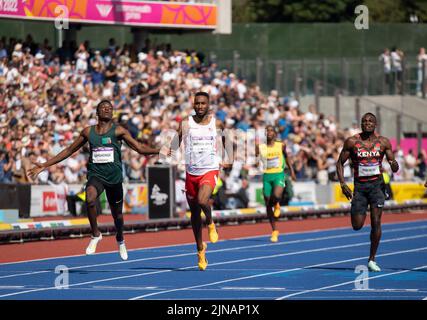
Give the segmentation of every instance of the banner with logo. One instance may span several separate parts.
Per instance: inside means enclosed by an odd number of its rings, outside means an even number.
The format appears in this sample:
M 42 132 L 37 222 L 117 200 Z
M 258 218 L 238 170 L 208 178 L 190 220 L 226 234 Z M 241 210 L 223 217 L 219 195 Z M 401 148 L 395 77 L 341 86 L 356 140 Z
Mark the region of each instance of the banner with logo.
M 143 214 L 147 213 L 148 207 L 148 189 L 146 184 L 128 184 L 124 186 L 124 205 L 123 212 L 127 213 L 138 214 Z
M 422 183 L 417 183 L 407 182 L 409 183 L 401 182 L 391 182 L 391 187 L 393 194 L 393 200 L 399 203 L 410 200 L 418 200 L 423 198 L 425 191 L 425 189 Z M 334 183 L 332 189 L 333 187 L 334 198 L 336 203 L 351 203 L 343 194 L 339 183 Z M 354 186 L 353 183 L 348 183 L 349 188 L 353 191 Z
M 294 195 L 291 201 L 290 205 L 313 205 L 317 203 L 316 196 L 316 184 L 313 182 L 296 182 L 292 183 Z M 251 182 L 249 186 L 249 197 L 251 202 L 256 202 L 259 204 L 264 205 L 263 186 L 262 182 Z
M 148 195 L 148 209 L 149 219 L 172 218 L 175 214 L 175 168 L 167 165 L 155 165 L 147 167 Z
M 402 202 L 408 200 L 415 200 L 422 199 L 425 193 L 425 189 L 423 185 L 423 183 L 391 183 L 391 187 L 393 194 L 393 200 L 397 201 L 398 202 Z
M 70 192 L 78 193 L 82 187 L 81 185 L 53 185 L 31 185 L 31 198 L 30 217 L 47 216 L 52 216 L 56 215 L 67 214 L 68 209 L 66 201 L 66 195 Z
M 217 22 L 217 7 L 213 4 L 196 4 L 176 3 L 156 1 L 157 2 L 130 0 L 126 1 L 104 0 L 0 0 L 0 17 L 26 19 L 32 20 L 63 21 L 67 18 L 71 22 L 91 23 L 102 24 L 112 24 L 136 26 L 174 27 L 200 29 L 215 29 Z
M 82 189 L 83 185 L 73 184 L 69 185 L 65 184 L 35 185 L 31 185 L 31 205 L 30 207 L 31 217 L 45 216 L 64 215 L 69 214 L 67 203 L 66 196 L 72 194 L 79 194 Z M 146 213 L 148 204 L 148 189 L 146 184 L 123 184 L 124 192 L 124 202 L 123 213 Z M 111 214 L 106 195 L 104 191 L 99 198 L 101 204 L 102 214 Z M 76 210 L 78 214 L 81 212 L 81 206 L 85 204 L 81 202 L 76 203 Z M 83 194 L 82 200 L 84 201 L 85 195 Z

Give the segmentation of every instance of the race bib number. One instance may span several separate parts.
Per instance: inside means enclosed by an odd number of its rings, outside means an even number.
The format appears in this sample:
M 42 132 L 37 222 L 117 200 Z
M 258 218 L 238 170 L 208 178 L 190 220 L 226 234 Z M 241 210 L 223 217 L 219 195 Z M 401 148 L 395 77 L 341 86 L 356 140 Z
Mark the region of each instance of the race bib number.
M 114 162 L 114 149 L 111 147 L 104 147 L 100 148 L 97 148 L 93 149 L 92 156 L 92 162 L 97 164 L 112 163 Z
M 214 145 L 214 137 L 192 137 L 191 142 L 191 148 L 192 152 L 197 153 L 199 153 L 212 152 Z
M 200 137 L 191 137 L 191 154 L 190 165 L 200 167 L 204 167 L 212 165 L 215 159 L 215 148 L 214 150 L 215 141 L 214 137 Z
M 369 166 L 359 165 L 359 176 L 361 177 L 365 177 L 378 175 L 380 174 L 380 170 L 379 165 L 373 165 Z
M 267 159 L 267 169 L 276 168 L 278 168 L 280 163 L 278 157 L 274 157 L 276 158 Z

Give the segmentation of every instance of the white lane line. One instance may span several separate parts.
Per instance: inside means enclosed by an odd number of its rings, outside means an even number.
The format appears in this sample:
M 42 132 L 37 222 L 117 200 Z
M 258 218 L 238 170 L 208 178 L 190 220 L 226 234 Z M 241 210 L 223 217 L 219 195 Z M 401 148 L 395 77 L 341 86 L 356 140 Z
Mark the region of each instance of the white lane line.
M 84 254 L 79 254 L 77 255 L 73 255 L 61 256 L 46 258 L 27 260 L 23 261 L 11 262 L 0 263 L 0 267 L 4 265 L 17 264 L 32 262 L 46 261 L 51 260 L 69 258 L 87 256 Z M 303 234 L 325 232 L 344 230 L 349 230 L 351 227 L 336 227 L 338 228 L 322 229 L 317 229 L 306 231 L 293 232 L 285 233 L 287 235 Z M 129 252 L 142 250 L 141 251 L 147 250 L 160 249 L 170 247 L 183 246 L 190 245 L 194 245 L 194 241 L 189 243 L 183 243 L 179 244 L 158 246 L 130 249 L 126 250 Z M 382 226 L 388 226 L 406 224 L 411 224 L 427 222 L 427 219 L 419 219 L 421 220 L 408 221 L 396 222 L 382 223 Z M 240 238 L 224 239 L 220 240 L 217 242 L 231 241 L 269 237 L 269 235 L 257 235 L 259 236 L 238 237 Z M 101 255 L 106 254 L 117 253 L 117 249 L 113 251 L 109 251 L 97 253 L 93 255 Z M 391 231 L 389 230 L 383 230 L 383 234 L 386 231 Z M 421 226 L 418 228 L 423 228 L 426 226 Z
M 359 233 L 354 233 L 320 237 L 296 240 L 284 242 L 274 243 L 269 242 L 265 244 L 227 248 L 209 251 L 209 254 L 218 253 L 237 250 L 258 248 L 267 247 L 281 246 L 300 243 L 335 239 L 346 238 L 350 238 L 362 236 L 370 234 L 367 232 L 361 232 Z M 192 253 L 187 253 L 146 258 L 134 259 L 135 260 L 120 261 L 96 264 L 73 267 L 68 268 L 68 270 L 76 270 L 86 268 L 91 268 L 95 267 L 117 265 L 133 263 L 144 261 L 177 258 L 188 256 L 193 256 L 195 252 L 190 252 Z M 25 273 L 9 274 L 11 275 L 0 276 L 0 279 L 11 278 L 16 277 L 33 275 L 54 272 L 54 270 L 45 270 L 41 271 L 34 271 Z M 386 231 L 383 231 L 383 234 L 387 234 L 392 232 L 411 231 L 423 229 L 427 229 L 427 226 L 419 226 L 415 227 L 409 227 L 390 229 Z
M 265 295 L 266 296 L 239 296 L 239 300 L 274 300 L 274 297 Z M 322 297 L 314 297 L 310 299 L 305 300 L 323 300 L 327 301 L 334 300 L 346 300 L 339 296 L 328 296 L 328 298 Z M 172 301 L 176 300 L 181 301 L 188 301 L 188 299 L 182 298 L 154 298 L 149 300 L 158 301 Z M 396 296 L 395 294 L 391 300 L 401 300 L 414 299 L 414 297 L 409 295 L 404 295 Z M 371 296 L 365 296 L 362 298 L 352 299 L 357 301 L 360 300 L 378 300 L 378 295 L 373 295 Z M 236 297 L 231 297 L 229 298 L 221 298 L 221 301 L 236 301 Z M 197 297 L 197 300 L 206 301 L 212 300 L 212 298 L 205 298 Z
M 240 291 L 288 291 L 290 290 L 284 287 L 220 287 L 222 288 L 214 289 L 191 289 L 194 290 L 202 290 L 200 291 L 208 290 L 212 290 L 219 291 L 223 290 Z
M 210 264 L 212 266 L 229 264 L 273 258 L 287 256 L 309 253 L 316 252 L 320 252 L 344 248 L 368 245 L 371 242 L 361 242 L 363 243 L 358 243 L 340 246 L 331 247 L 307 250 L 296 252 L 255 257 L 253 258 L 240 259 L 221 262 Z M 78 283 L 74 284 L 70 284 L 69 287 L 111 281 L 132 278 L 150 275 L 166 273 L 174 271 L 193 269 L 198 267 L 193 265 L 186 267 L 150 272 L 142 273 L 131 275 L 108 278 Z M 0 294 L 0 298 L 5 297 L 12 296 L 34 292 L 41 291 L 56 289 L 56 287 L 47 287 L 33 290 L 29 290 L 1 295 Z M 385 240 L 382 242 L 393 242 L 427 237 L 427 235 L 422 235 L 418 236 L 404 237 L 398 238 Z M 302 268 L 297 268 L 294 270 L 299 270 Z M 278 272 L 268 273 L 269 274 L 273 274 Z M 355 260 L 363 259 L 359 258 Z
M 353 281 L 349 281 L 329 286 L 322 287 L 314 289 L 306 290 L 295 293 L 277 298 L 276 300 L 282 300 L 286 299 L 300 295 L 313 292 L 318 292 L 324 290 L 338 287 L 343 286 L 350 284 L 354 284 L 356 280 L 351 280 Z M 364 280 L 367 280 L 381 278 L 390 276 L 409 272 L 423 269 L 427 268 L 427 264 L 423 266 L 417 267 L 412 269 L 394 272 L 375 276 L 364 278 Z
M 424 292 L 419 290 L 421 289 L 409 289 L 389 288 L 377 289 L 373 288 L 371 289 L 362 289 L 342 290 L 323 290 L 321 291 L 327 292 L 331 292 L 335 291 L 340 292 L 338 291 L 347 292 L 345 291 L 350 292 Z
M 350 259 L 330 262 L 326 263 L 318 264 L 296 268 L 290 269 L 286 269 L 279 271 L 259 274 L 243 277 L 235 278 L 213 282 L 201 285 L 192 286 L 190 287 L 180 288 L 153 293 L 147 294 L 132 298 L 129 300 L 136 300 L 157 295 L 173 292 L 187 290 L 220 284 L 236 281 L 251 279 L 266 276 L 297 271 L 301 270 L 329 265 L 342 263 L 366 259 L 366 256 L 361 257 Z M 420 248 L 400 251 L 379 255 L 376 257 L 381 257 L 414 252 L 425 250 L 427 250 L 427 247 L 422 247 Z

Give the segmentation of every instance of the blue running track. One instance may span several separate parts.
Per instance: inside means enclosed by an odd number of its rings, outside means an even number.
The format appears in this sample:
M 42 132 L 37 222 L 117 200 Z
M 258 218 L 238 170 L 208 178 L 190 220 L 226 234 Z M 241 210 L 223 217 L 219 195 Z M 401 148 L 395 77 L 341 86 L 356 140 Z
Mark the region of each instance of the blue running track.
M 22 299 L 26 300 L 41 299 L 145 299 L 166 300 L 195 299 L 199 300 L 284 299 L 364 299 L 378 299 L 419 300 L 427 298 L 427 220 L 415 222 L 384 224 L 382 239 L 376 259 L 382 271 L 377 273 L 365 272 L 370 245 L 369 236 L 370 230 L 369 226 L 357 232 L 347 228 L 280 235 L 279 243 L 271 243 L 268 236 L 245 238 L 221 241 L 208 245 L 207 257 L 210 265 L 204 272 L 198 270 L 194 244 L 149 248 L 129 251 L 129 261 L 121 261 L 117 253 L 105 253 L 13 263 L 0 264 L 0 299 Z M 66 283 L 68 277 L 68 289 L 61 289 Z M 68 273 L 61 272 L 66 266 Z

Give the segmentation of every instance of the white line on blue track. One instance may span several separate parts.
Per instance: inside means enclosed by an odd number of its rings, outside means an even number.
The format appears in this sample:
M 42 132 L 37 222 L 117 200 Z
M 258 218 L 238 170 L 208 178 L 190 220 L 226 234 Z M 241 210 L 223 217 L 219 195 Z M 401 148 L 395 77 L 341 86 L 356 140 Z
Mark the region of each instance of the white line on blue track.
M 248 246 L 243 246 L 213 250 L 209 250 L 209 254 L 218 253 L 237 250 L 279 246 L 289 246 L 290 244 L 294 244 L 317 241 L 334 239 L 351 238 L 369 235 L 369 232 L 359 232 L 357 233 L 352 233 L 339 235 L 327 236 L 303 239 L 274 243 L 270 243 Z M 77 266 L 68 268 L 68 270 L 76 270 L 86 268 L 91 268 L 103 266 L 121 265 L 139 262 L 163 259 L 178 258 L 188 256 L 193 256 L 194 252 L 180 254 L 159 256 L 155 257 L 135 259 L 124 261 L 118 261 L 105 263 Z M 36 271 L 0 276 L 0 279 L 34 275 L 39 274 L 54 272 L 54 270 L 44 270 L 40 271 Z M 383 234 L 387 234 L 392 232 L 411 231 L 423 229 L 427 229 L 427 225 L 423 226 L 388 229 L 383 231 Z M 148 250 L 146 249 L 138 249 L 141 250 Z
M 70 255 L 28 260 L 23 261 L 11 262 L 0 263 L 0 267 L 4 265 L 19 264 L 23 264 L 31 262 L 49 261 L 50 260 L 69 258 L 82 257 L 87 256 L 84 254 L 79 254 L 77 255 Z M 305 231 L 290 232 L 284 233 L 287 235 L 294 235 L 325 232 L 330 232 L 342 230 L 350 230 L 352 227 L 336 227 L 338 228 L 321 229 L 317 229 Z M 157 246 L 140 248 L 132 249 L 127 249 L 128 252 L 144 250 L 160 249 L 164 248 L 184 246 L 190 245 L 194 245 L 194 242 L 190 242 L 188 243 L 182 243 L 178 244 Z M 389 226 L 405 224 L 411 224 L 422 223 L 427 222 L 427 219 L 419 219 L 421 220 L 396 222 L 382 223 L 382 227 Z M 266 235 L 260 235 L 254 236 L 240 237 L 231 239 L 223 240 L 219 240 L 218 242 L 241 240 L 263 238 L 268 236 Z M 108 255 L 113 253 L 117 253 L 117 249 L 113 251 L 109 251 L 97 253 L 93 255 Z M 425 226 L 414 227 L 417 228 L 425 228 Z M 383 231 L 391 231 L 387 229 Z M 400 230 L 404 232 L 403 228 Z
M 299 271 L 305 269 L 318 267 L 335 264 L 348 262 L 361 260 L 366 259 L 366 256 L 350 259 L 335 261 L 319 264 L 305 266 L 297 268 L 280 270 L 275 272 L 263 273 L 249 276 L 230 279 L 208 283 L 206 284 L 174 289 L 158 292 L 146 294 L 129 299 L 134 300 L 142 299 L 153 296 L 172 292 L 181 291 L 215 285 L 225 283 L 236 281 L 251 279 L 261 277 L 272 275 L 292 272 Z M 420 251 L 427 250 L 427 247 L 422 247 L 409 250 L 404 250 L 385 254 L 377 255 L 377 257 L 391 256 L 400 254 L 416 252 Z M 347 246 L 341 246 L 345 247 L 356 246 L 354 244 Z M 419 268 L 425 268 L 426 266 L 424 266 Z M 354 279 L 353 281 L 350 283 L 354 283 Z
M 290 269 L 285 269 L 277 271 L 253 275 L 248 277 L 243 277 L 231 279 L 183 288 L 176 288 L 169 290 L 161 290 L 157 287 L 139 287 L 117 286 L 93 286 L 92 289 L 105 290 L 157 290 L 157 292 L 132 298 L 137 299 L 183 290 L 195 290 L 218 284 L 281 273 L 291 272 L 299 270 L 333 264 L 366 259 L 366 256 L 351 259 L 336 261 Z M 321 236 L 312 238 L 295 240 L 282 242 L 220 249 L 209 251 L 209 254 L 227 251 L 258 248 L 265 247 L 277 247 L 277 246 L 316 241 L 334 239 L 341 239 L 368 235 L 370 232 L 359 232 L 355 233 L 335 235 L 331 236 Z M 336 249 L 347 248 L 367 245 L 371 242 L 361 242 L 346 245 L 315 249 L 304 250 L 279 254 L 267 255 L 250 258 L 226 261 L 210 264 L 210 266 L 214 266 L 238 263 L 246 261 L 250 261 L 316 252 L 323 252 Z M 186 267 L 142 273 L 71 284 L 70 287 L 80 286 L 88 284 L 93 284 L 117 280 L 171 272 L 178 270 L 196 269 L 198 267 L 194 265 Z M 110 265 L 123 264 L 149 260 L 165 259 L 173 257 L 192 256 L 194 252 L 182 254 L 152 257 L 125 261 L 112 262 L 82 266 L 74 267 L 69 269 L 77 269 Z M 383 234 L 401 231 L 410 231 L 427 229 L 427 225 L 419 226 L 384 229 Z M 55 289 L 55 287 L 41 287 L 35 289 L 1 295 L 0 298 Z M 426 238 L 427 234 L 401 237 L 383 240 L 381 243 L 395 242 L 404 240 Z M 402 254 L 426 250 L 426 247 L 400 251 L 378 255 L 378 257 Z M 44 270 L 20 274 L 1 276 L 0 278 L 7 278 L 44 273 L 53 272 L 53 270 Z M 341 228 L 302 232 L 297 232 L 292 234 L 309 234 L 317 232 L 324 232 L 351 229 L 347 228 Z M 427 221 L 426 219 L 421 221 L 407 222 L 388 224 L 389 226 L 399 224 L 423 223 Z M 22 289 L 24 286 L 0 286 L 0 289 Z M 414 269 L 390 273 L 384 276 L 406 272 L 427 266 L 422 266 Z M 311 289 L 315 291 L 329 291 L 327 287 L 323 287 L 316 289 Z M 253 237 L 239 238 L 242 239 L 264 238 L 267 236 L 257 236 Z M 341 283 L 333 285 L 331 287 L 346 285 Z M 225 241 L 232 242 L 238 239 L 224 240 Z M 134 249 L 137 250 L 147 250 L 153 248 Z M 166 248 L 171 246 L 156 247 L 159 248 Z M 80 288 L 83 290 L 91 290 L 88 288 Z M 175 245 L 172 247 L 182 246 L 184 245 Z M 41 259 L 37 261 L 42 261 L 46 259 Z M 298 294 L 304 294 L 299 291 Z M 376 278 L 381 276 L 371 277 Z
M 233 260 L 210 264 L 210 266 L 239 263 L 244 262 L 258 260 L 262 260 L 268 258 L 274 258 L 308 253 L 317 252 L 324 252 L 332 250 L 366 245 L 371 242 L 362 242 L 360 243 L 316 249 L 305 250 L 280 254 L 269 255 L 243 259 Z M 198 267 L 193 265 L 187 267 L 142 273 L 131 275 L 116 277 L 102 279 L 78 283 L 70 284 L 69 287 L 73 287 L 78 286 L 109 281 L 118 280 L 165 273 L 181 270 L 195 269 Z M 53 287 L 49 287 L 6 294 L 4 295 L 0 295 L 0 298 L 19 295 L 29 293 L 57 289 L 54 285 Z M 389 239 L 382 241 L 384 243 L 400 241 L 412 239 L 425 238 L 427 237 L 427 235 L 420 235 L 418 236 L 402 237 L 393 239 Z M 411 250 L 407 250 L 381 255 L 383 256 L 392 255 L 400 253 L 411 252 Z M 366 257 L 362 257 L 348 260 L 349 261 L 356 261 L 362 259 L 366 259 Z M 301 268 L 291 269 L 293 271 L 300 270 L 311 266 L 306 266 Z M 315 266 L 319 266 L 333 264 L 339 262 L 332 262 Z M 282 271 L 267 273 L 264 275 L 274 274 L 284 272 Z M 285 272 L 289 272 L 289 270 L 284 270 Z M 415 250 L 423 250 L 423 248 Z
M 328 286 L 321 287 L 315 289 L 305 290 L 295 293 L 277 298 L 276 300 L 281 300 L 286 299 L 297 296 L 313 292 L 323 291 L 322 290 L 334 288 L 351 284 L 355 283 L 355 280 L 352 281 L 349 281 L 336 284 Z M 418 267 L 407 270 L 405 270 L 383 274 L 375 276 L 364 278 L 364 280 L 368 280 L 386 277 L 394 275 L 399 274 L 425 269 L 427 268 L 427 265 L 423 265 Z

